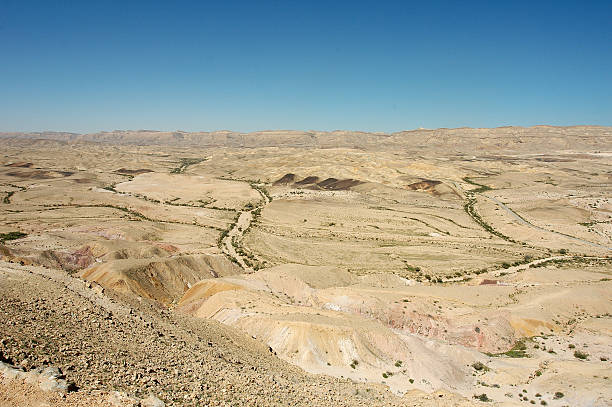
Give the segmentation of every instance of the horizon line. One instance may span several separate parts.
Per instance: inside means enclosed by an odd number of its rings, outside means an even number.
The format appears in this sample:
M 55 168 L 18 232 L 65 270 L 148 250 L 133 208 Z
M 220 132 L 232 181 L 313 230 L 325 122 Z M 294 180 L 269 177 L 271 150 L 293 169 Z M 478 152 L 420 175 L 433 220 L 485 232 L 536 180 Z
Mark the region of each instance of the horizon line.
M 266 129 L 247 131 L 239 131 L 226 129 L 208 130 L 198 130 L 192 131 L 176 129 L 172 130 L 142 129 L 125 129 L 99 130 L 91 132 L 80 132 L 57 130 L 40 130 L 26 131 L 22 130 L 8 131 L 0 131 L 0 134 L 35 134 L 50 133 L 63 134 L 84 135 L 105 133 L 128 132 L 145 132 L 193 134 L 200 133 L 225 133 L 248 134 L 272 132 L 292 132 L 315 133 L 324 133 L 347 132 L 391 135 L 399 133 L 421 131 L 453 130 L 468 129 L 478 130 L 489 129 L 516 128 L 522 128 L 526 129 L 543 127 L 558 128 L 601 127 L 599 128 L 612 127 L 612 125 L 586 124 L 562 125 L 534 124 L 529 126 L 515 125 L 504 125 L 492 127 L 474 127 L 468 126 L 428 128 L 422 127 L 411 129 L 406 129 L 388 132 L 382 131 L 371 131 L 352 129 L 317 130 L 313 129 L 304 130 L 302 129 Z

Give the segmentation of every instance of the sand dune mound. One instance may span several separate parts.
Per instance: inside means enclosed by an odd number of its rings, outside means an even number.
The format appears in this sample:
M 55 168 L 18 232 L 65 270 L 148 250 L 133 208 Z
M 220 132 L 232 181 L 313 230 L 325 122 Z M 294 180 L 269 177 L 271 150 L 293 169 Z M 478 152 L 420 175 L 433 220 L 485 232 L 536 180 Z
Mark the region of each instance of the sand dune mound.
M 121 168 L 117 170 L 116 169 L 115 173 L 125 175 L 138 175 L 146 173 L 153 172 L 153 170 L 147 169 L 131 169 Z
M 356 276 L 346 271 L 335 267 L 321 266 L 310 266 L 294 264 L 287 264 L 278 266 L 244 277 L 249 281 L 257 281 L 263 283 L 267 289 L 271 292 L 285 296 L 296 302 L 306 303 L 314 292 L 318 289 L 333 287 L 343 287 L 356 283 L 358 280 Z
M 221 278 L 213 279 L 200 281 L 194 285 L 188 290 L 185 293 L 178 302 L 178 307 L 184 307 L 183 312 L 194 313 L 207 300 L 214 295 L 223 291 L 238 290 L 242 290 L 245 288 L 238 284 L 234 284 Z
M 413 335 L 396 332 L 376 320 L 325 309 L 292 305 L 276 294 L 262 291 L 255 291 L 240 285 L 216 279 L 199 283 L 190 289 L 180 301 L 178 310 L 202 318 L 209 318 L 238 328 L 269 345 L 280 357 L 314 373 L 324 373 L 364 380 L 380 381 L 384 372 L 392 372 L 396 376 L 388 382 L 395 389 L 404 391 L 409 388 L 417 388 L 429 391 L 465 385 L 470 380 L 464 371 L 466 366 L 478 359 L 478 352 L 466 349 L 460 350 L 436 341 L 424 340 Z M 418 378 L 418 383 L 413 386 L 409 385 L 408 378 Z
M 451 196 L 455 195 L 454 198 L 461 197 L 456 190 L 447 185 L 441 181 L 437 180 L 424 180 L 412 183 L 405 187 L 410 190 L 429 193 L 437 197 L 442 197 Z
M 364 181 L 353 179 L 340 179 L 331 177 L 320 180 L 320 176 L 307 176 L 296 182 L 296 175 L 292 173 L 288 173 L 272 183 L 275 186 L 282 186 L 305 187 L 312 189 L 332 190 L 335 191 L 348 190 L 364 183 Z
M 6 167 L 19 168 L 31 168 L 33 165 L 33 163 L 29 162 L 13 162 L 15 163 L 10 163 L 5 165 Z
M 273 185 L 286 185 L 294 183 L 295 179 L 295 174 L 289 173 L 287 174 L 286 174 L 282 177 L 273 183 Z
M 138 242 L 122 240 L 101 240 L 90 243 L 88 246 L 94 255 L 104 261 L 110 260 L 129 259 L 138 259 L 158 257 L 166 257 L 175 253 L 177 249 L 170 245 L 165 245 L 146 242 Z
M 318 182 L 319 181 L 319 177 L 317 176 L 308 176 L 299 181 L 295 182 L 296 185 L 303 185 L 314 184 Z
M 0 244 L 0 254 L 3 260 L 15 263 L 20 263 L 26 265 L 36 265 L 65 270 L 70 272 L 74 272 L 90 266 L 95 260 L 95 256 L 88 245 L 76 249 L 60 250 L 45 249 L 41 250 L 26 248 L 13 248 Z
M 193 285 L 202 279 L 238 273 L 237 267 L 223 256 L 217 255 L 185 255 L 166 258 L 144 259 L 123 259 L 105 262 L 99 265 L 95 265 L 81 272 L 80 276 L 87 280 L 94 281 L 105 287 L 114 289 L 123 292 L 129 292 L 146 298 L 150 298 L 167 305 L 178 299 Z
M 75 173 L 68 171 L 59 171 L 37 170 L 22 170 L 20 171 L 10 171 L 6 173 L 7 176 L 15 178 L 27 179 L 36 180 L 49 180 L 57 178 L 69 177 Z
M 0 253 L 6 260 L 10 261 L 61 269 L 72 272 L 78 271 L 88 267 L 96 262 L 124 259 L 143 259 L 161 257 L 167 257 L 177 252 L 177 248 L 168 244 L 130 241 L 122 240 L 94 240 L 78 247 L 70 248 L 39 249 L 28 247 L 11 248 L 4 246 Z

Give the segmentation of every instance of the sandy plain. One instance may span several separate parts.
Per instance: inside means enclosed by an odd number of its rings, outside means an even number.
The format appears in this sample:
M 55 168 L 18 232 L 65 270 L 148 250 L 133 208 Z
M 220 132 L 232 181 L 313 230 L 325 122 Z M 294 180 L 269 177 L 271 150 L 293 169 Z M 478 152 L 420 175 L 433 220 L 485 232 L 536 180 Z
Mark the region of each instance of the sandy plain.
M 53 363 L 79 388 L 77 395 L 104 403 L 117 390 L 138 398 L 154 393 L 168 405 L 220 405 L 224 403 L 296 405 L 376 405 L 452 405 L 469 404 L 581 406 L 611 405 L 612 309 L 612 128 L 589 126 L 565 127 L 423 130 L 390 134 L 274 131 L 245 134 L 124 131 L 83 135 L 64 133 L 0 134 L 0 221 L 3 295 L 0 310 L 8 317 L 0 326 L 2 360 L 27 370 Z M 128 332 L 144 332 L 147 339 L 137 345 L 146 350 L 159 327 L 136 324 L 131 315 L 145 315 L 172 329 L 174 338 L 200 331 L 216 344 L 225 335 L 236 339 L 221 345 L 248 369 L 266 369 L 255 380 L 264 384 L 237 388 L 241 375 L 204 352 L 199 365 L 191 357 L 162 350 L 181 343 L 173 338 L 155 346 L 159 351 L 117 382 L 106 371 L 124 372 L 126 355 L 87 365 L 72 364 L 61 352 L 61 335 L 47 337 L 33 327 L 5 322 L 23 316 L 13 302 L 35 297 L 53 309 L 74 305 L 54 302 L 54 283 L 29 281 L 51 271 L 72 284 L 87 284 L 133 312 L 120 321 Z M 169 357 L 186 359 L 156 383 L 141 382 Z M 70 336 L 76 328 L 54 326 L 46 311 L 32 311 L 46 329 Z M 233 388 L 200 385 L 215 370 Z M 104 352 L 81 331 L 80 347 L 94 347 L 91 357 Z M 111 349 L 123 347 L 110 326 L 104 329 Z M 200 337 L 181 339 L 198 356 Z M 277 387 L 267 380 L 277 374 L 287 379 Z M 25 406 L 24 401 L 8 401 L 6 387 L 0 401 Z M 26 287 L 19 296 L 11 290 L 18 285 Z M 27 386 L 27 383 L 3 382 L 3 386 Z

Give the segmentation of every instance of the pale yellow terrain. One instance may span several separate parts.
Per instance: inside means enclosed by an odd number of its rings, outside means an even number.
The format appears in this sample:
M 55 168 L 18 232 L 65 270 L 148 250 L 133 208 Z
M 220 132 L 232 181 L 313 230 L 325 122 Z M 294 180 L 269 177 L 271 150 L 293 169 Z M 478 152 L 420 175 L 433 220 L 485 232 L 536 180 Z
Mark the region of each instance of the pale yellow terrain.
M 280 363 L 269 371 L 299 368 L 302 374 L 342 381 L 342 391 L 353 388 L 355 398 L 346 398 L 346 405 L 439 405 L 480 404 L 574 406 L 612 405 L 612 336 L 612 128 L 591 126 L 564 127 L 541 126 L 525 128 L 423 130 L 395 133 L 269 131 L 246 134 L 227 132 L 203 133 L 128 131 L 82 135 L 64 133 L 0 134 L 0 233 L 19 232 L 27 234 L 0 244 L 0 256 L 17 267 L 42 266 L 117 295 L 136 308 L 144 306 L 203 327 L 214 325 L 241 338 L 239 347 L 252 344 Z M 169 405 L 197 405 L 196 400 L 166 400 Z M 382 390 L 376 398 L 359 397 Z M 246 395 L 262 401 L 254 390 Z

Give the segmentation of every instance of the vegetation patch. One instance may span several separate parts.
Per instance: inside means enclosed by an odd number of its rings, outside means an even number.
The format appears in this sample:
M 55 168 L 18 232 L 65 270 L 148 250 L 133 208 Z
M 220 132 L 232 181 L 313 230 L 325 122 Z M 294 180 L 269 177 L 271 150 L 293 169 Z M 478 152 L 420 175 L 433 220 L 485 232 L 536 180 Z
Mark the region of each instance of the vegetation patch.
M 267 198 L 270 203 L 272 201 L 272 197 L 269 192 L 265 187 L 254 182 L 250 182 L 249 184 L 252 188 L 256 190 Z
M 476 362 L 471 365 L 475 370 L 485 372 L 490 370 L 490 368 L 481 362 L 477 361 L 479 362 Z
M 485 353 L 491 357 L 496 357 L 507 356 L 511 358 L 525 358 L 530 356 L 526 353 L 527 347 L 522 339 L 516 342 L 512 349 L 511 349 L 506 352 L 494 354 L 495 353 Z
M 480 401 L 485 402 L 491 402 L 492 400 L 484 393 L 479 395 L 475 395 L 472 397 Z
M 588 359 L 589 354 L 581 351 L 580 350 L 576 350 L 574 353 L 574 356 L 579 359 L 584 360 Z
M 476 199 L 473 196 L 473 191 L 467 191 L 467 201 L 464 205 L 464 209 L 467 214 L 479 225 L 488 232 L 502 239 L 513 243 L 517 243 L 515 240 L 494 229 L 492 226 L 485 222 L 475 208 Z
M 185 172 L 189 166 L 201 163 L 202 162 L 206 161 L 206 158 L 181 158 L 179 161 L 179 166 L 175 168 L 171 169 L 170 173 L 175 174 L 181 174 Z
M 0 243 L 3 243 L 7 241 L 19 239 L 24 237 L 28 235 L 27 234 L 22 232 L 17 232 L 13 231 L 15 232 L 1 233 L 0 234 Z
M 488 186 L 474 182 L 468 177 L 464 177 L 463 180 L 468 183 L 472 185 L 479 187 L 477 188 L 469 191 L 469 192 L 474 193 L 480 193 L 492 190 L 492 188 Z
M 6 204 L 10 204 L 10 199 L 14 193 L 17 191 L 9 191 L 5 197 L 3 199 L 3 203 Z

